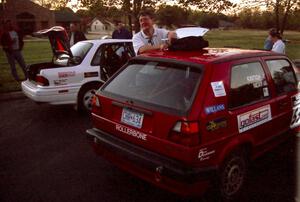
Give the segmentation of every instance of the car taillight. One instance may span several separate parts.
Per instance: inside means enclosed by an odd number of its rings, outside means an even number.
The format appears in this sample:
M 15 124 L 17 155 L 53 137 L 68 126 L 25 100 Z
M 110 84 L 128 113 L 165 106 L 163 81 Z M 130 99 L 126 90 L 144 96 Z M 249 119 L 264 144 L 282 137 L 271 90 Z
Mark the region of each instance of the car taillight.
M 49 86 L 49 82 L 48 79 L 47 79 L 44 77 L 40 75 L 36 75 L 35 80 L 38 85 L 45 86 Z
M 178 144 L 180 144 L 186 146 L 193 146 L 198 145 L 200 141 L 199 124 L 198 122 L 194 122 L 178 121 L 173 128 L 169 135 L 169 140 L 170 140 Z

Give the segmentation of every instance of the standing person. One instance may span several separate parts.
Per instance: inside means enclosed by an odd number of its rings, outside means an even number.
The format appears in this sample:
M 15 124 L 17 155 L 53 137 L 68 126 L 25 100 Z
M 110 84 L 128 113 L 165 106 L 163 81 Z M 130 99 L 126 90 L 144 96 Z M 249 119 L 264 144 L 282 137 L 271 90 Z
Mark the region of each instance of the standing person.
M 264 43 L 264 50 L 271 51 L 273 46 L 273 42 L 272 41 L 271 36 L 270 34 L 277 31 L 275 30 L 277 29 L 273 28 L 271 29 L 270 29 L 268 33 L 268 37 L 266 39 Z
M 169 31 L 165 29 L 154 28 L 153 25 L 153 16 L 151 12 L 147 11 L 142 11 L 139 15 L 139 24 L 140 22 L 141 31 L 137 33 L 133 36 L 133 45 L 136 55 L 143 53 L 150 50 L 157 50 L 161 49 L 161 50 L 167 47 L 167 44 L 162 40 L 169 38 L 169 39 L 174 38 L 176 37 L 176 33 L 172 31 Z
M 75 44 L 80 41 L 87 40 L 83 32 L 79 31 L 78 28 L 77 24 L 73 23 L 71 23 L 70 26 L 70 31 L 69 35 L 70 43 L 70 47 L 71 47 Z
M 14 29 L 10 20 L 9 20 L 4 23 L 4 31 L 1 38 L 1 43 L 11 69 L 11 72 L 16 81 L 21 81 L 17 73 L 15 61 L 17 61 L 22 69 L 25 77 L 25 81 L 27 79 L 26 66 L 22 53 L 22 49 L 24 44 L 22 34 Z
M 270 34 L 272 42 L 274 43 L 271 51 L 279 53 L 281 53 L 285 54 L 285 45 L 279 32 L 277 31 L 273 31 L 275 32 L 271 32 Z
M 112 34 L 112 38 L 115 39 L 130 39 L 132 38 L 132 34 L 126 29 L 120 21 L 119 21 L 117 22 L 116 23 L 116 29 Z

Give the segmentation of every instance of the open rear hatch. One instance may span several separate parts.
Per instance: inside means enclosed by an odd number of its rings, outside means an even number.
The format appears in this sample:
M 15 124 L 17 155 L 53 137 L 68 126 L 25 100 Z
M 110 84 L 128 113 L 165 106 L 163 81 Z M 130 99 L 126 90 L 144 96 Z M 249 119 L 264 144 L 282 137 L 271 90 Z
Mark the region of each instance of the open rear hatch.
M 125 140 L 142 146 L 160 153 L 164 153 L 169 149 L 165 146 L 177 144 L 181 146 L 192 146 L 199 143 L 199 130 L 197 119 L 189 116 L 189 112 L 196 94 L 203 72 L 203 66 L 199 64 L 194 64 L 162 59 L 156 60 L 152 58 L 137 57 L 129 62 L 126 66 L 103 86 L 96 96 L 96 103 L 93 109 L 93 120 L 94 126 L 106 132 L 117 136 Z M 183 155 L 182 150 L 173 149 L 172 153 L 173 157 L 179 157 Z
M 65 29 L 63 27 L 59 26 L 54 26 L 54 27 L 47 29 L 41 30 L 34 33 L 34 36 L 39 37 L 48 37 L 51 47 L 53 55 L 53 57 L 52 62 L 48 62 L 37 64 L 29 65 L 27 68 L 29 80 L 34 80 L 38 73 L 39 74 L 40 70 L 44 69 L 60 67 L 62 66 L 58 64 L 54 64 L 53 60 L 54 62 L 58 57 L 62 55 L 66 55 L 68 57 L 72 57 L 72 53 L 70 49 L 69 43 L 68 36 Z

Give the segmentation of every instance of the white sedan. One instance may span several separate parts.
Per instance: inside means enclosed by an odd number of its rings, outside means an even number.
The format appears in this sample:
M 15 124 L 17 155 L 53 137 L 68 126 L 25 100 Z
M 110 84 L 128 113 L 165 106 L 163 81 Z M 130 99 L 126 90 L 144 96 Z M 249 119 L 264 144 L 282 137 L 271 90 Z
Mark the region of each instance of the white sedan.
M 47 103 L 56 105 L 63 104 L 75 104 L 79 110 L 87 111 L 91 110 L 91 99 L 95 91 L 112 75 L 130 59 L 134 54 L 131 40 L 115 39 L 90 40 L 79 42 L 68 49 L 66 33 L 62 27 L 55 27 L 48 30 L 39 31 L 38 34 L 48 36 L 50 41 L 54 56 L 52 62 L 29 65 L 27 70 L 28 74 L 28 79 L 22 83 L 22 89 L 24 94 L 31 99 L 37 102 Z

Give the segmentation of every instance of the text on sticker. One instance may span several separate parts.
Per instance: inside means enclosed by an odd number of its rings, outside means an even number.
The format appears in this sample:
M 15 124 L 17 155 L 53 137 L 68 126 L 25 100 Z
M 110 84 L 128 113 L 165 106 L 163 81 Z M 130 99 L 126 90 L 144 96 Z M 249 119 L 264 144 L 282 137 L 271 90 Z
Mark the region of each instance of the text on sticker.
M 58 77 L 61 78 L 71 77 L 75 76 L 75 71 L 70 71 L 68 72 L 58 72 Z
M 198 159 L 201 161 L 208 160 L 211 158 L 211 154 L 212 156 L 215 152 L 215 150 L 208 151 L 208 149 L 206 148 L 202 148 L 204 149 L 200 149 L 198 155 Z
M 147 140 L 147 135 L 143 133 L 130 128 L 128 128 L 124 126 L 117 124 L 116 125 L 116 130 L 131 136 L 145 141 Z
M 271 110 L 270 105 L 268 105 L 263 107 L 262 107 L 245 113 L 238 116 L 238 123 L 239 131 L 240 133 L 256 127 L 271 120 L 272 118 L 271 114 Z
M 211 82 L 211 86 L 215 97 L 219 97 L 226 96 L 226 92 L 224 86 L 223 81 L 218 81 L 216 82 Z

